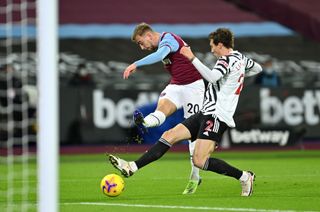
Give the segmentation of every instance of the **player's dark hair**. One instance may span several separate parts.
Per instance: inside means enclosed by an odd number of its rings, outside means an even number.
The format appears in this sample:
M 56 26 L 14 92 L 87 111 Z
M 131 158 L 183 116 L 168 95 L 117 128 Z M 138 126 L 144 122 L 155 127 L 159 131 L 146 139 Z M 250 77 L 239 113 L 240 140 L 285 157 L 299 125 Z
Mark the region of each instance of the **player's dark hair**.
M 131 40 L 134 42 L 136 42 L 136 36 L 142 36 L 145 32 L 150 31 L 152 32 L 153 30 L 149 24 L 143 22 L 139 24 L 135 27 L 135 28 L 133 33 L 131 37 Z
M 234 48 L 234 36 L 233 34 L 229 29 L 225 28 L 218 28 L 217 30 L 209 34 L 209 38 L 210 40 L 212 39 L 214 44 L 217 45 L 219 44 L 217 43 L 222 43 L 225 47 L 230 48 Z

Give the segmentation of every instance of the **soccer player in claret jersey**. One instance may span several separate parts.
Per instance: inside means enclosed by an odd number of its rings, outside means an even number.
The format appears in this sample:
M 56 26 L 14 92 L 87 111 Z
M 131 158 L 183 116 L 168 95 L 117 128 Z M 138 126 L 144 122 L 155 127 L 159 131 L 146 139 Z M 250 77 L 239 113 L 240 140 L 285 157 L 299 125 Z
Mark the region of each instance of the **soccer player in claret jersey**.
M 255 178 L 255 174 L 251 171 L 242 171 L 234 167 L 222 160 L 217 158 L 211 157 L 225 130 L 231 127 L 235 127 L 235 123 L 233 118 L 238 102 L 239 96 L 243 87 L 244 77 L 254 75 L 262 71 L 262 69 L 260 65 L 239 52 L 234 50 L 234 38 L 233 33 L 228 29 L 224 28 L 220 28 L 209 35 L 211 51 L 218 59 L 212 71 L 207 67 L 197 58 L 194 55 L 189 47 L 182 47 L 180 53 L 190 60 L 200 73 L 209 83 L 206 88 L 203 107 L 200 112 L 193 115 L 170 130 L 165 132 L 156 144 L 153 146 L 137 160 L 128 162 L 110 154 L 109 158 L 110 162 L 127 177 L 131 176 L 135 172 L 150 163 L 162 157 L 170 148 L 173 145 L 184 139 L 196 140 L 196 144 L 193 159 L 194 164 L 201 169 L 232 177 L 240 181 L 242 188 L 241 196 L 250 196 L 253 191 L 253 182 Z
M 199 111 L 202 105 L 205 88 L 203 79 L 192 63 L 178 51 L 187 44 L 178 36 L 172 33 L 166 32 L 159 33 L 153 30 L 149 24 L 141 23 L 136 26 L 132 36 L 132 40 L 139 45 L 142 50 L 154 51 L 154 52 L 143 58 L 133 63 L 126 68 L 123 74 L 123 78 L 127 79 L 131 74 L 135 72 L 138 67 L 162 61 L 166 70 L 170 73 L 171 77 L 170 83 L 166 87 L 161 93 L 158 101 L 156 110 L 148 115 L 144 118 L 141 112 L 137 110 L 134 112 L 133 117 L 135 123 L 142 133 L 146 128 L 159 126 L 164 122 L 166 118 L 175 112 L 178 108 L 183 108 L 184 114 L 184 119 Z M 183 194 L 191 194 L 195 192 L 201 181 L 199 174 L 199 168 L 195 167 L 192 162 L 192 157 L 194 150 L 195 142 L 189 142 L 189 146 L 191 166 L 192 167 L 189 181 Z

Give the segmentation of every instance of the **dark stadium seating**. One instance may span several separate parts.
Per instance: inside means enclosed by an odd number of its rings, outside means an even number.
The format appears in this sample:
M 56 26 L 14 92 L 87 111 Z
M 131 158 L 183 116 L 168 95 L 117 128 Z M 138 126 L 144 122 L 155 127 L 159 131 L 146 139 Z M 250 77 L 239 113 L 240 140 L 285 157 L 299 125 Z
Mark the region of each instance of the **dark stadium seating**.
M 266 0 L 262 1 L 250 0 L 230 0 L 233 2 L 245 8 L 249 9 L 265 18 L 278 22 L 291 28 L 310 38 L 320 41 L 320 1 L 318 0 Z
M 85 24 L 90 23 L 122 23 L 124 24 L 142 22 L 142 21 L 150 23 L 165 23 L 169 24 L 180 23 L 209 23 L 232 22 L 236 23 L 241 22 L 261 22 L 263 19 L 256 15 L 240 9 L 234 5 L 222 0 L 202 0 L 199 2 L 192 0 L 171 0 L 153 1 L 137 0 L 133 1 L 127 0 L 91 0 L 89 5 L 87 0 L 69 0 L 67 1 L 60 1 L 60 24 L 71 23 Z

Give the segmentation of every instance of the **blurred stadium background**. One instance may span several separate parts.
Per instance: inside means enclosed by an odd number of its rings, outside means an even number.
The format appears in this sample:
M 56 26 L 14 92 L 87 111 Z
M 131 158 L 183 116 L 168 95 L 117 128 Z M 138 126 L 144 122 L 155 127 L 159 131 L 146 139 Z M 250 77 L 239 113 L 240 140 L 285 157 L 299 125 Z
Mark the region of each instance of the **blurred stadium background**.
M 262 64 L 271 59 L 271 67 L 275 72 L 259 80 L 252 79 L 246 80 L 247 86 L 243 93 L 236 117 L 239 130 L 262 129 L 266 132 L 275 130 L 290 131 L 290 140 L 284 146 L 291 145 L 300 140 L 300 136 L 305 130 L 303 141 L 311 141 L 315 144 L 319 144 L 320 132 L 319 93 L 320 81 L 319 44 L 320 38 L 318 26 L 319 16 L 316 11 L 320 8 L 318 1 L 287 1 L 283 0 L 267 1 L 262 4 L 255 1 L 201 1 L 196 7 L 194 1 L 161 1 L 157 7 L 153 1 L 136 1 L 133 5 L 126 1 L 103 1 L 96 0 L 90 4 L 84 1 L 60 2 L 60 59 L 59 63 L 60 79 L 60 136 L 61 144 L 102 144 L 127 142 L 131 136 L 129 128 L 133 109 L 156 101 L 159 93 L 168 82 L 168 76 L 163 69 L 161 63 L 143 68 L 129 80 L 125 81 L 121 78 L 122 71 L 130 63 L 144 56 L 148 52 L 142 52 L 129 39 L 135 24 L 144 21 L 151 24 L 159 31 L 172 31 L 182 36 L 209 66 L 214 64 L 214 59 L 209 51 L 207 35 L 216 27 L 225 26 L 232 29 L 236 36 L 236 49 L 244 51 Z M 251 140 L 248 145 L 260 146 Z M 269 141 L 269 145 L 280 146 L 275 142 Z M 231 138 L 230 145 L 235 144 Z M 276 81 L 279 76 L 280 82 Z
M 320 148 L 320 2 L 316 0 L 266 0 L 262 2 L 253 0 L 177 0 L 173 1 L 113 0 L 69 0 L 59 2 L 59 59 L 58 63 L 59 81 L 59 105 L 60 111 L 59 138 L 61 154 L 120 152 L 124 153 L 141 152 L 158 139 L 163 131 L 180 122 L 182 118 L 181 110 L 166 121 L 165 125 L 152 130 L 140 140 L 131 120 L 134 109 L 139 108 L 145 113 L 150 112 L 155 106 L 159 93 L 168 82 L 169 76 L 163 69 L 161 63 L 143 67 L 128 80 L 122 80 L 122 73 L 125 67 L 148 53 L 140 51 L 135 44 L 129 40 L 135 25 L 140 22 L 147 22 L 153 26 L 155 30 L 173 32 L 183 37 L 196 53 L 198 57 L 210 67 L 214 64 L 215 59 L 210 52 L 207 35 L 216 28 L 222 26 L 230 28 L 235 34 L 235 49 L 244 52 L 262 64 L 265 70 L 263 74 L 246 80 L 235 117 L 237 127 L 226 133 L 222 142 L 221 149 L 226 150 L 316 150 Z M 37 122 L 37 102 L 39 94 L 37 90 L 36 24 L 36 0 L 8 0 L 0 2 L 0 127 L 1 157 L 3 162 L 9 153 L 16 156 L 36 153 L 38 127 Z M 186 145 L 179 145 L 174 151 L 187 151 Z M 10 178 L 10 175 L 2 174 L 1 183 Z M 7 144 L 11 136 L 13 141 L 10 152 Z M 8 123 L 9 117 L 14 122 L 12 131 Z M 1 190 L 7 198 L 6 184 Z M 24 31 L 18 28 L 21 23 L 25 25 Z M 11 102 L 13 110 L 7 110 Z M 21 14 L 22 9 L 26 12 L 25 16 Z M 8 28 L 8 24 L 12 24 L 13 28 Z

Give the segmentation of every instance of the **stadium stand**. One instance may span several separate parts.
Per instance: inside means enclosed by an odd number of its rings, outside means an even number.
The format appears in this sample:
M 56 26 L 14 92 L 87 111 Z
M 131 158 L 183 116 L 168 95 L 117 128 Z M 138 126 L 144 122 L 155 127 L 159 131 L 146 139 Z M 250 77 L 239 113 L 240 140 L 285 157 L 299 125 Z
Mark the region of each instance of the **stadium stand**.
M 174 24 L 177 23 L 187 23 L 191 24 L 204 23 L 241 22 L 260 22 L 264 20 L 257 15 L 245 11 L 238 8 L 234 5 L 222 0 L 203 0 L 195 6 L 195 1 L 191 0 L 178 0 L 174 1 L 166 0 L 156 2 L 157 6 L 155 8 L 155 1 L 136 0 L 134 3 L 129 0 L 111 0 L 107 1 L 101 0 L 92 0 L 89 5 L 86 1 L 68 0 L 70 1 L 62 1 L 60 5 L 60 24 L 73 23 L 83 24 L 94 23 L 101 24 L 110 23 L 114 24 L 119 23 L 125 24 L 141 22 Z M 169 14 L 171 15 L 164 15 L 164 13 Z M 77 4 L 77 8 L 73 6 Z M 78 14 L 86 14 L 85 16 Z
M 262 2 L 253 0 L 228 0 L 242 7 L 250 10 L 260 15 L 265 18 L 278 22 L 291 28 L 305 36 L 315 40 L 320 41 L 320 13 L 319 15 L 320 8 L 320 4 L 318 0 L 303 0 L 305 1 L 297 0 L 267 0 Z

